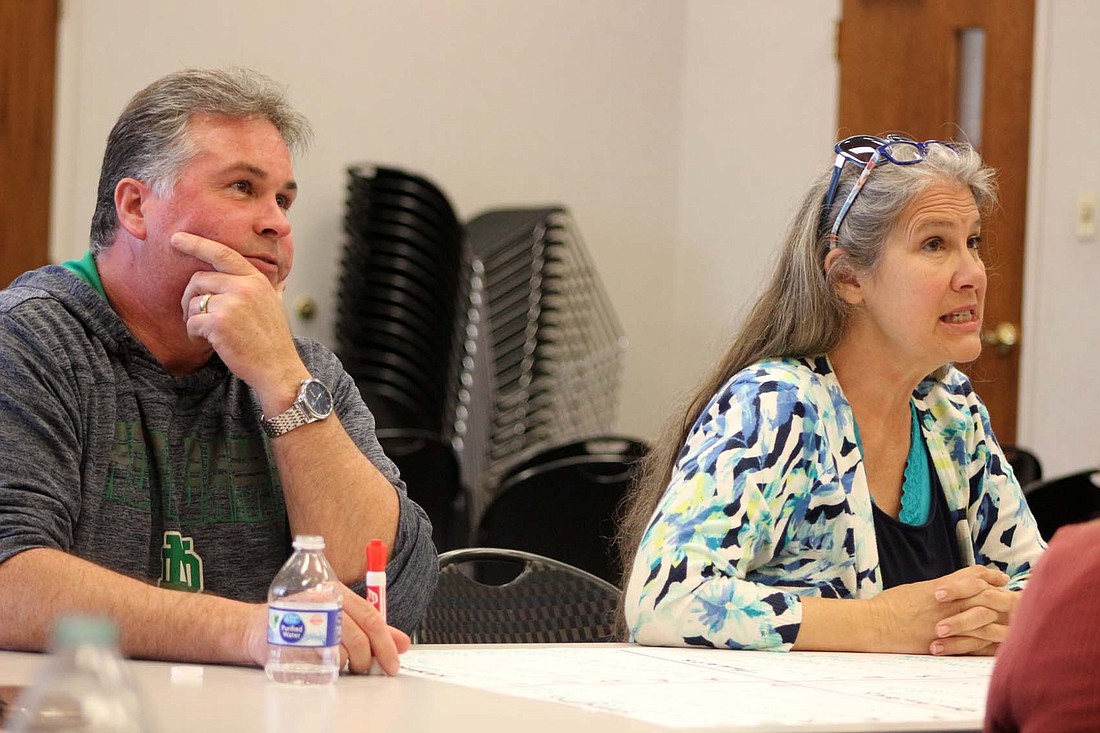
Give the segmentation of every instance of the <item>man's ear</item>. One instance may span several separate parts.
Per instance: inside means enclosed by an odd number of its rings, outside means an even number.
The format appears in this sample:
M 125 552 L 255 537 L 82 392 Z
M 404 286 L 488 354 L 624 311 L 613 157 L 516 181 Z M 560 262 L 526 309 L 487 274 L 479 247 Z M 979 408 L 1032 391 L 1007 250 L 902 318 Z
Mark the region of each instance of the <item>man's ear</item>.
M 826 255 L 824 266 L 827 281 L 835 288 L 840 298 L 850 305 L 860 305 L 863 301 L 862 283 L 851 271 L 844 261 L 845 254 L 840 248 L 834 248 Z
M 148 233 L 145 218 L 145 206 L 148 202 L 152 194 L 152 190 L 145 184 L 133 178 L 123 178 L 116 185 L 114 193 L 114 203 L 119 224 L 132 236 L 143 241 Z

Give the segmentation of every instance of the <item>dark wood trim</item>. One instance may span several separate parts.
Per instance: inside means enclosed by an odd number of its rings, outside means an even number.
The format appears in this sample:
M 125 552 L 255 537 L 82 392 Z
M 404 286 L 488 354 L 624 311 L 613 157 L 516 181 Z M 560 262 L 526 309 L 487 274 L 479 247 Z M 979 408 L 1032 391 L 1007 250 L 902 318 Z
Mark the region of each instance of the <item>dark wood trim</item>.
M 0 0 L 0 288 L 22 272 L 46 264 L 48 256 L 57 35 L 59 0 Z

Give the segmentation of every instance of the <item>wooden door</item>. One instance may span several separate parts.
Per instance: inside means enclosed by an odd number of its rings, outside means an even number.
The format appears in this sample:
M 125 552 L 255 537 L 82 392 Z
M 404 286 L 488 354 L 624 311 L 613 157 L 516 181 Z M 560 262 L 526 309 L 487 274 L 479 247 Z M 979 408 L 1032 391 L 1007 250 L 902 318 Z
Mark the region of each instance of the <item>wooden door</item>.
M 992 332 L 999 324 L 1010 324 L 1018 330 L 1021 318 L 1033 35 L 1035 0 L 844 0 L 838 43 L 840 82 L 838 138 L 857 133 L 905 132 L 919 139 L 958 138 L 961 46 L 964 30 L 984 29 L 984 71 L 982 79 L 980 139 L 979 148 L 985 162 L 999 170 L 1000 207 L 983 224 L 983 244 L 989 277 L 983 330 Z M 985 347 L 979 361 L 963 366 L 989 408 L 995 432 L 1002 443 L 1015 443 L 1020 348 Z
M 0 287 L 5 287 L 16 275 L 47 263 L 52 155 L 55 65 L 58 10 L 58 0 L 0 0 Z

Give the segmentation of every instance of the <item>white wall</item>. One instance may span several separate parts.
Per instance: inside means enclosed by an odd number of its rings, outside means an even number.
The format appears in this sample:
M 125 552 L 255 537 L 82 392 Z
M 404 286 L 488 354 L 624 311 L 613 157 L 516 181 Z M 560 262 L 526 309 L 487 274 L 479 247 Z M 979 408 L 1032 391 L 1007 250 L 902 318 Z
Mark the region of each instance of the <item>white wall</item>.
M 1100 298 L 1100 240 L 1078 241 L 1075 232 L 1075 211 L 1078 194 L 1086 190 L 1100 195 L 1100 97 L 1095 92 L 1095 80 L 1100 73 L 1100 46 L 1096 45 L 1095 30 L 1100 27 L 1100 5 L 1088 0 L 1038 0 L 1028 217 L 1028 232 L 1019 429 L 1019 442 L 1034 449 L 1042 461 L 1045 475 L 1055 476 L 1100 465 Z
M 668 357 L 668 379 L 682 395 L 693 389 L 726 347 L 772 265 L 785 230 L 809 181 L 830 161 L 835 135 L 837 107 L 837 67 L 834 58 L 835 24 L 839 16 L 839 1 L 803 0 L 782 3 L 699 0 L 688 4 L 683 81 L 683 124 L 680 145 L 681 182 L 678 205 L 678 265 L 672 327 L 676 333 Z M 669 407 L 658 405 L 663 417 Z

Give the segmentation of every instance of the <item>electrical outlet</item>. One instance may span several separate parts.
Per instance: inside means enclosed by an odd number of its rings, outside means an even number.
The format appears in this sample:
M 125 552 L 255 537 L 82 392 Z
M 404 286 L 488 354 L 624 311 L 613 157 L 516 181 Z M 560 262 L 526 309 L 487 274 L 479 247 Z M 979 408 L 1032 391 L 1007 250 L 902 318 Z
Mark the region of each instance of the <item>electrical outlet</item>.
M 1076 216 L 1076 222 L 1075 227 L 1077 239 L 1083 242 L 1095 241 L 1097 237 L 1097 212 L 1096 193 L 1090 190 L 1080 192 L 1077 197 Z

